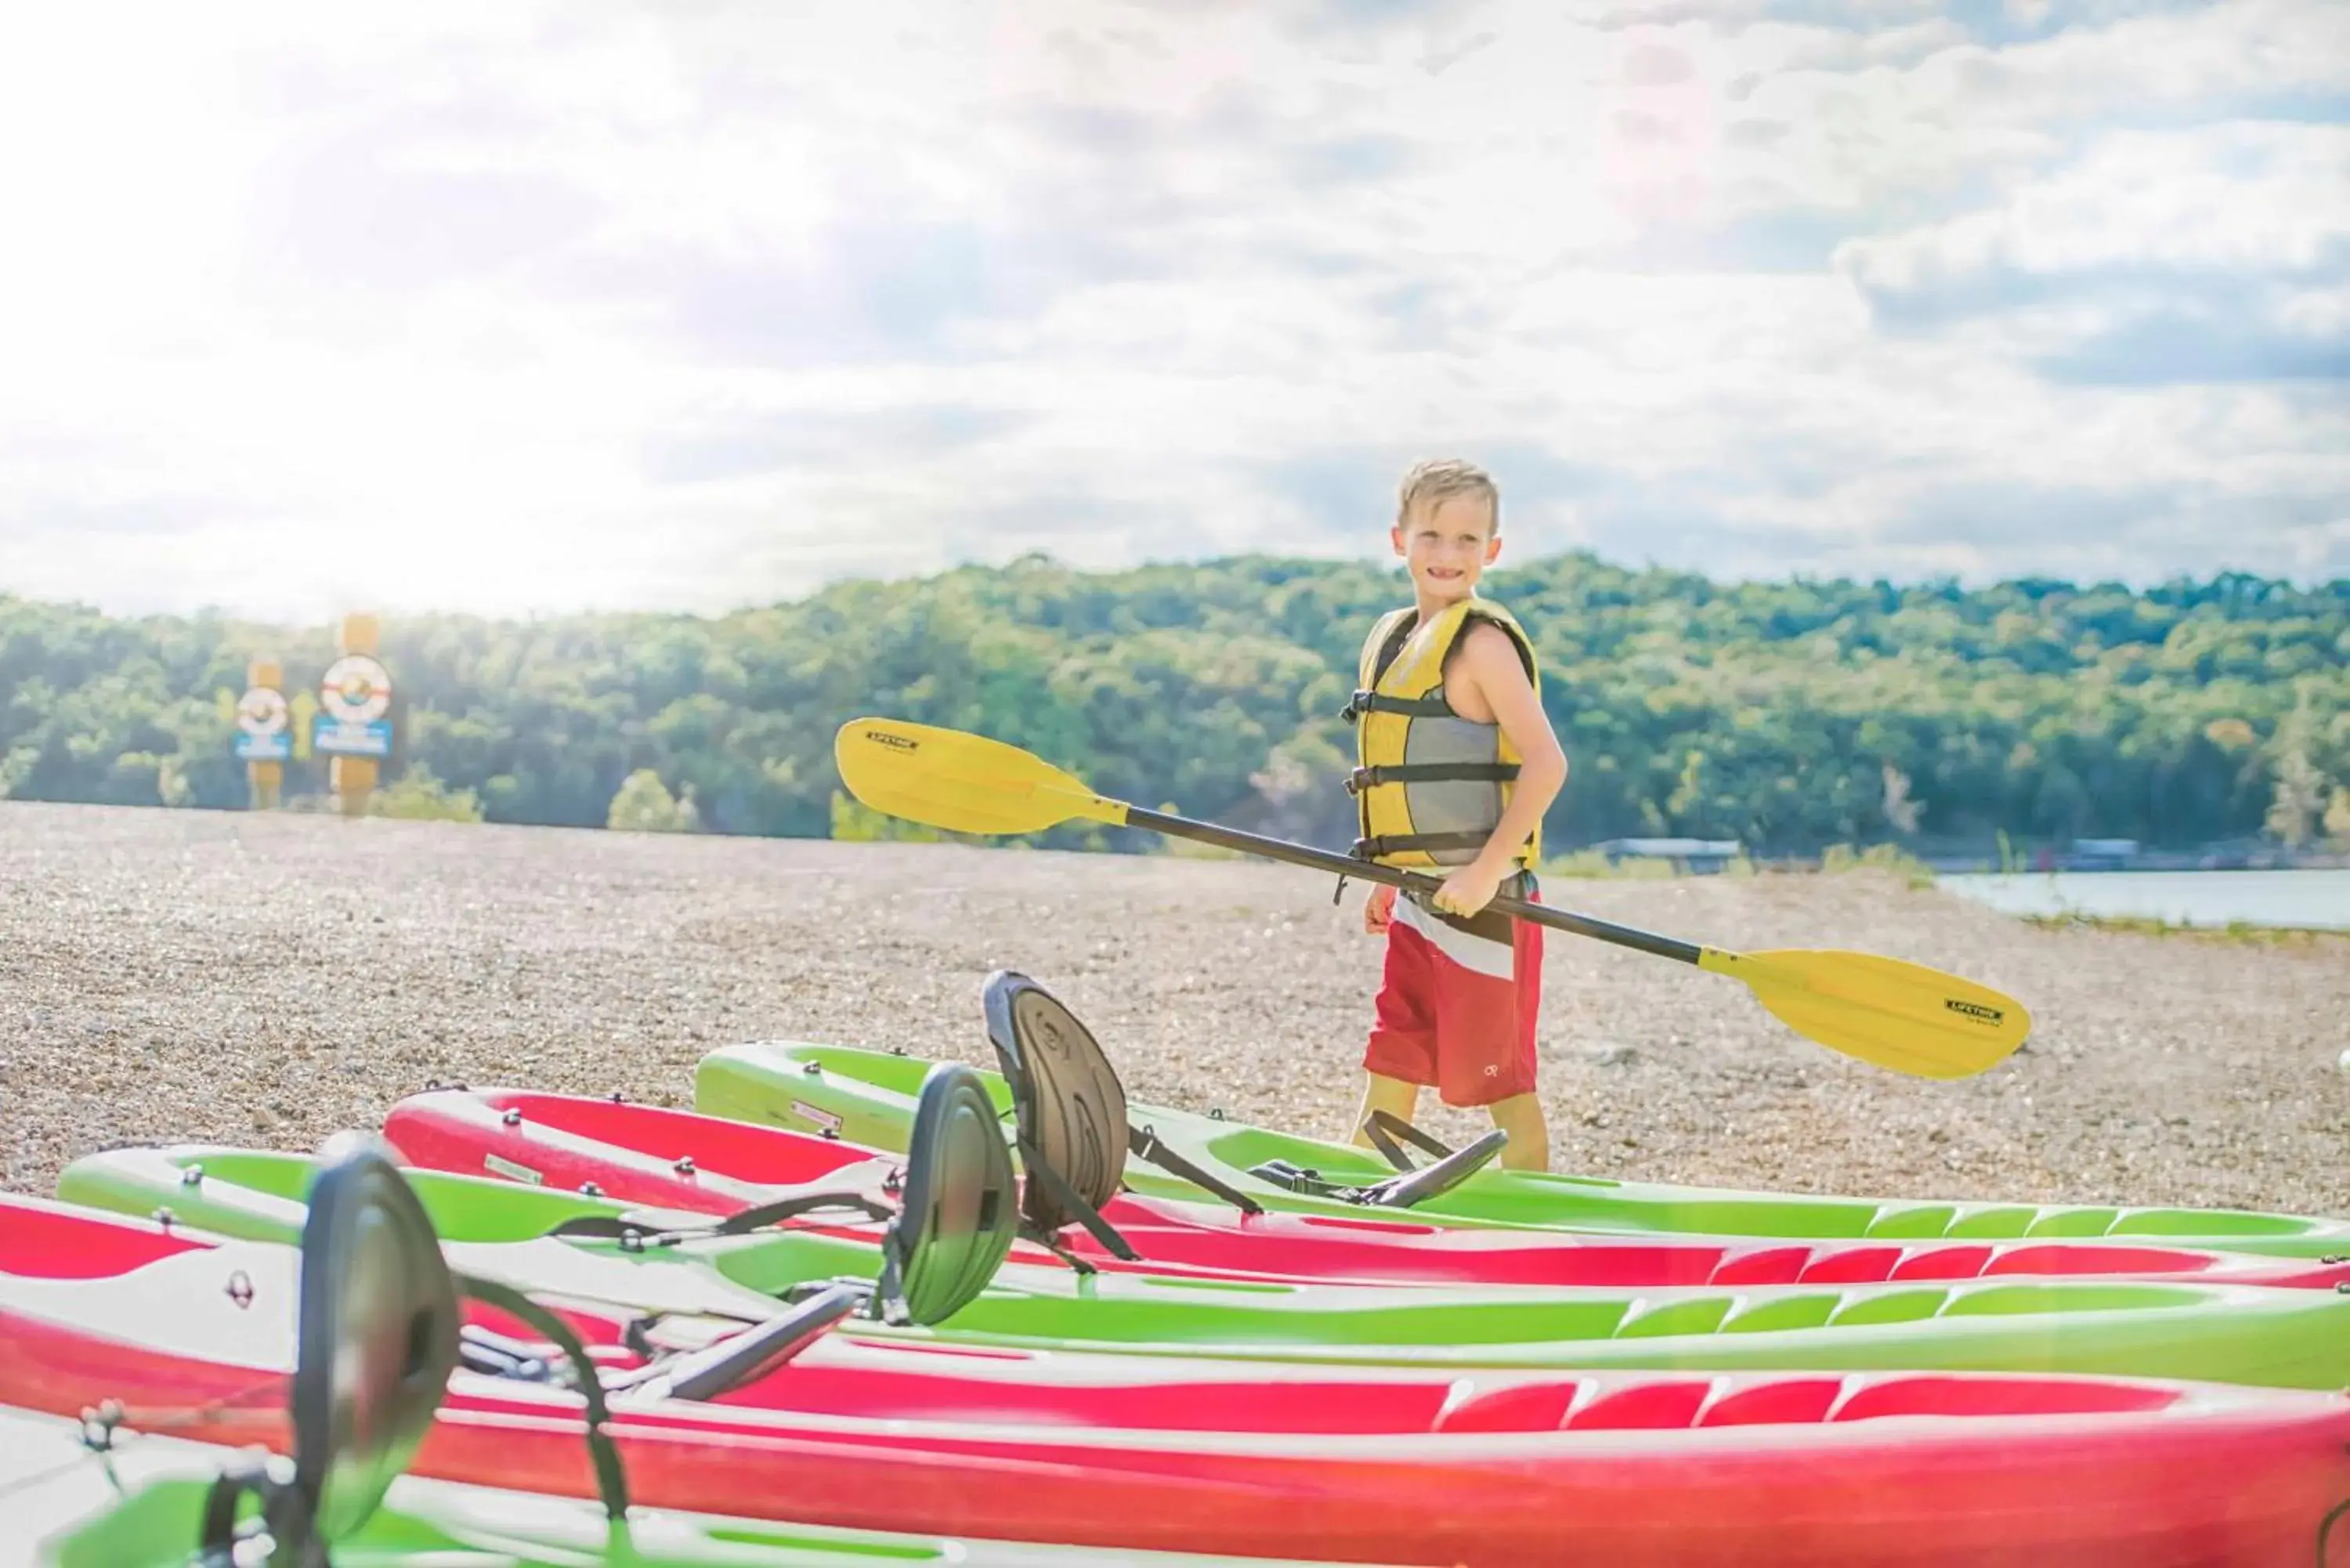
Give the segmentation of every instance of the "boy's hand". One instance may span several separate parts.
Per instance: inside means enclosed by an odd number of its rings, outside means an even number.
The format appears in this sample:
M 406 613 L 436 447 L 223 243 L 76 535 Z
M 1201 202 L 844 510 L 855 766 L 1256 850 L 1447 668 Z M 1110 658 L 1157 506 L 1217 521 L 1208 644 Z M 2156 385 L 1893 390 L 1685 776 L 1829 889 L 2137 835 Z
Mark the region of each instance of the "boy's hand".
M 1374 888 L 1366 900 L 1363 915 L 1364 926 L 1367 932 L 1376 935 L 1384 933 L 1391 924 L 1393 906 L 1399 890 L 1392 886 L 1381 885 Z
M 1449 875 L 1430 900 L 1438 909 L 1464 918 L 1472 917 L 1484 908 L 1494 897 L 1502 881 L 1509 873 L 1509 867 L 1492 868 L 1481 860 L 1460 868 Z

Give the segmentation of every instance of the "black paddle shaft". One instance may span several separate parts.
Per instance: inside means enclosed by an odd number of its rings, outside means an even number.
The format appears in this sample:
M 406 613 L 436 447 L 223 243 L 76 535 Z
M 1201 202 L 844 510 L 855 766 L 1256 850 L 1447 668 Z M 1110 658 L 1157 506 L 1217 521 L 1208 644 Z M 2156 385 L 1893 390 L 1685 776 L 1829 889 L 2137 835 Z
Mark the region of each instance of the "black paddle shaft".
M 1430 894 L 1441 885 L 1439 880 L 1377 862 L 1129 805 L 1126 815 L 1128 825 L 1348 877 Z M 1703 950 L 1700 945 L 1498 894 L 1486 908 L 1538 924 L 1695 965 Z

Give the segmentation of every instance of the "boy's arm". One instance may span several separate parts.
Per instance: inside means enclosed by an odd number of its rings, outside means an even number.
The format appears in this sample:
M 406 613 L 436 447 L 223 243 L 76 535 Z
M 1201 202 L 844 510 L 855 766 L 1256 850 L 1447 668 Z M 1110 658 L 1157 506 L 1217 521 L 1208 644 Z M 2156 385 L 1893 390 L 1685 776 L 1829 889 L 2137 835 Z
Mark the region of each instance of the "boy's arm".
M 1513 857 L 1534 830 L 1565 782 L 1569 766 L 1511 638 L 1496 627 L 1475 626 L 1461 643 L 1451 672 L 1467 677 L 1491 708 L 1501 729 L 1521 755 L 1521 769 L 1506 809 L 1476 860 L 1451 873 L 1432 900 L 1439 909 L 1465 917 L 1483 909 L 1513 867 Z

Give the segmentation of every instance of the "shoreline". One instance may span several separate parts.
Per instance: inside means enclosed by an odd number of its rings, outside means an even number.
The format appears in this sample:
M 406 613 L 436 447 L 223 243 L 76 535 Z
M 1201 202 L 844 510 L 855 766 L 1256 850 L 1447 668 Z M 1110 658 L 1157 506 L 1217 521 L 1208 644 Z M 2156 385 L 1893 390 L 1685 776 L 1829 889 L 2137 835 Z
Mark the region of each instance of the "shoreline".
M 1360 885 L 1333 909 L 1329 878 L 1259 861 L 694 836 L 0 802 L 0 1185 L 47 1193 L 67 1159 L 122 1142 L 209 1141 L 304 1150 L 434 1081 L 518 1085 L 690 1106 L 691 1064 L 715 1045 L 761 1038 L 832 1040 L 987 1064 L 977 991 L 993 968 L 1021 969 L 1063 997 L 1105 1043 L 1133 1096 L 1329 1137 L 1351 1113 L 1380 946 L 1359 929 Z M 1916 960 L 2010 991 L 2034 1012 L 2034 1036 L 2010 1063 L 1953 1085 L 1900 1078 L 1793 1036 L 1733 982 L 1603 944 L 1547 931 L 1541 1075 L 1557 1170 L 1600 1178 L 1917 1199 L 2195 1204 L 2350 1214 L 2350 1074 L 2338 1069 L 2350 978 L 2333 932 L 2305 941 L 2189 941 L 2132 930 L 2038 925 L 1866 869 L 1801 876 L 1559 878 L 1557 901 L 1616 921 L 1731 948 L 1841 947 Z M 1450 1142 L 1475 1136 L 1486 1118 L 1423 1102 L 1420 1122 Z

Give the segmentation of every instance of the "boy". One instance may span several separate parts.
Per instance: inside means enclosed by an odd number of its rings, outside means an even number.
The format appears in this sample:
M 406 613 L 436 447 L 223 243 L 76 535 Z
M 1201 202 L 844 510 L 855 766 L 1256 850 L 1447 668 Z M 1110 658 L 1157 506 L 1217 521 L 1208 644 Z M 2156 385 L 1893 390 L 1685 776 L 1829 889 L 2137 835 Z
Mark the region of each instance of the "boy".
M 1510 1137 L 1500 1158 L 1510 1168 L 1548 1169 L 1547 1133 L 1534 1080 L 1543 929 L 1485 909 L 1498 891 L 1534 902 L 1541 817 L 1565 783 L 1568 765 L 1539 701 L 1537 667 L 1530 639 L 1505 609 L 1474 594 L 1482 572 L 1499 556 L 1497 486 L 1480 468 L 1450 460 L 1419 464 L 1403 481 L 1392 546 L 1408 566 L 1415 603 L 1381 618 L 1364 644 L 1356 696 L 1343 715 L 1357 724 L 1358 764 L 1347 786 L 1357 798 L 1362 831 L 1356 855 L 1444 877 L 1440 889 L 1399 899 L 1395 888 L 1375 888 L 1364 909 L 1365 929 L 1388 941 L 1364 1061 L 1367 1079 L 1353 1140 L 1367 1144 L 1363 1124 L 1378 1109 L 1410 1120 L 1422 1085 L 1434 1085 L 1446 1105 L 1484 1106 Z

